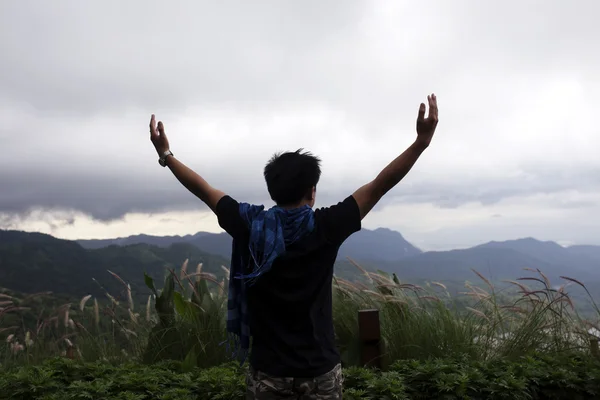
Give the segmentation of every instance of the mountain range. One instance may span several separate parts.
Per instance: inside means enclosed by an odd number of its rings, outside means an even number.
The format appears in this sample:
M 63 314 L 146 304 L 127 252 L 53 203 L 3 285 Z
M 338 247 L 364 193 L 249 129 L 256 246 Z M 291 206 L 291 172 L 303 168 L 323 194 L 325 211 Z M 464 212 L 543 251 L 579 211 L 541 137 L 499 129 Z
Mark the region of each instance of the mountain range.
M 116 273 L 131 285 L 133 290 L 148 295 L 143 280 L 143 272 L 149 273 L 153 278 L 161 280 L 165 273 L 165 267 L 179 268 L 185 259 L 190 259 L 190 270 L 201 262 L 205 271 L 213 273 L 221 280 L 224 274 L 221 264 L 228 267 L 232 241 L 228 235 L 203 232 L 185 236 L 158 236 L 140 235 L 114 239 L 69 241 L 38 233 L 0 230 L 0 287 L 25 292 L 51 291 L 81 295 L 123 290 L 122 284 L 108 274 L 107 270 Z M 398 232 L 382 228 L 373 230 L 364 229 L 350 237 L 340 249 L 335 273 L 347 279 L 361 279 L 362 272 L 347 261 L 348 257 L 357 262 L 364 268 L 371 271 L 380 270 L 396 274 L 402 281 L 418 283 L 428 281 L 453 282 L 457 288 L 463 287 L 466 280 L 474 281 L 479 280 L 472 270 L 476 270 L 494 282 L 533 275 L 523 268 L 538 268 L 557 286 L 562 283 L 560 276 L 567 276 L 580 280 L 600 294 L 600 246 L 579 246 L 563 247 L 554 242 L 542 241 L 531 238 L 487 243 L 467 249 L 424 252 L 411 244 Z
M 393 262 L 404 258 L 421 254 L 421 250 L 409 243 L 399 232 L 383 228 L 373 230 L 363 229 L 348 238 L 339 251 L 338 259 L 349 257 L 361 261 L 368 260 L 378 262 Z M 88 249 L 97 249 L 113 245 L 124 246 L 143 243 L 160 247 L 167 247 L 176 243 L 186 243 L 194 245 L 204 252 L 230 258 L 232 246 L 232 238 L 227 233 L 217 233 L 199 232 L 193 235 L 177 236 L 162 236 L 136 235 L 123 238 L 109 239 L 77 240 L 79 244 Z
M 439 279 L 462 279 L 467 274 L 472 276 L 472 269 L 476 269 L 485 275 L 505 279 L 513 279 L 523 274 L 523 268 L 538 268 L 551 278 L 557 279 L 562 275 L 570 275 L 583 280 L 600 280 L 600 246 L 580 245 L 565 247 L 551 241 L 540 241 L 533 238 L 527 238 L 497 242 L 490 242 L 466 249 L 424 252 L 411 244 L 398 232 L 383 227 L 373 230 L 363 229 L 350 237 L 340 248 L 338 260 L 342 261 L 347 258 L 351 258 L 369 269 L 380 269 L 408 278 Z M 96 249 L 112 245 L 124 246 L 143 243 L 160 247 L 167 247 L 176 243 L 189 243 L 209 254 L 214 254 L 227 258 L 231 251 L 231 238 L 225 233 L 214 233 L 200 232 L 194 235 L 180 236 L 160 236 L 138 235 L 115 239 L 97 240 L 78 240 L 79 244 L 88 249 Z

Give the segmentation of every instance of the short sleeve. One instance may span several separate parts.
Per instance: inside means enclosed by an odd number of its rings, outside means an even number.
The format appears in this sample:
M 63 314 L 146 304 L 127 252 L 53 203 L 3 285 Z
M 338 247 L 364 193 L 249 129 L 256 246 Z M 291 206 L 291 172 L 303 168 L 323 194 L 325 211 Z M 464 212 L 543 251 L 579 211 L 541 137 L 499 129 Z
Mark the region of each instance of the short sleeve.
M 353 196 L 349 196 L 343 201 L 335 205 L 317 210 L 320 227 L 328 241 L 336 245 L 340 245 L 351 235 L 356 232 L 361 230 L 361 221 L 359 208 Z
M 240 238 L 248 234 L 248 229 L 239 212 L 239 203 L 234 199 L 227 195 L 219 200 L 216 207 L 216 213 L 219 225 L 223 229 L 231 236 L 235 239 Z

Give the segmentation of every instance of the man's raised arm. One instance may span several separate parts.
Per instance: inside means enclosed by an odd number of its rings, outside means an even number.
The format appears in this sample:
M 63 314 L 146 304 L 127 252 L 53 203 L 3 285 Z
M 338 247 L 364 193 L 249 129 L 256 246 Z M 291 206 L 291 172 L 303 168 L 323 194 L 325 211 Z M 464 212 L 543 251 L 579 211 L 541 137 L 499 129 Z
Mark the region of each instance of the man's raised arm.
M 179 181 L 184 186 L 192 193 L 209 206 L 212 211 L 216 213 L 216 207 L 218 202 L 225 194 L 209 185 L 203 178 L 174 157 L 170 151 L 169 143 L 165 133 L 163 124 L 160 120 L 157 127 L 154 114 L 151 116 L 150 127 L 151 140 L 158 154 L 164 165 L 168 167 Z
M 429 145 L 434 134 L 438 121 L 438 109 L 436 95 L 428 96 L 429 110 L 427 118 L 425 118 L 425 113 L 426 109 L 425 104 L 421 104 L 419 109 L 416 127 L 417 135 L 416 141 L 380 172 L 374 180 L 359 188 L 353 195 L 359 207 L 361 220 L 365 217 L 385 194 L 403 179 L 405 175 L 409 172 L 422 153 Z

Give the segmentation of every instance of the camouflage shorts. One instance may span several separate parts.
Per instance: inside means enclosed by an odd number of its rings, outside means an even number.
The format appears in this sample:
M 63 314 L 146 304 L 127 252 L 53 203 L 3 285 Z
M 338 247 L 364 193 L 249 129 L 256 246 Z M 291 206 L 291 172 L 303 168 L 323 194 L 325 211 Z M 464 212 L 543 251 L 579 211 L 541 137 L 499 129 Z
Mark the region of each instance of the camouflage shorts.
M 246 378 L 247 388 L 246 400 L 289 400 L 293 399 L 314 400 L 338 400 L 342 399 L 342 394 L 343 378 L 341 365 L 338 364 L 334 369 L 323 375 L 313 378 L 285 378 L 273 377 L 255 370 L 251 368 Z

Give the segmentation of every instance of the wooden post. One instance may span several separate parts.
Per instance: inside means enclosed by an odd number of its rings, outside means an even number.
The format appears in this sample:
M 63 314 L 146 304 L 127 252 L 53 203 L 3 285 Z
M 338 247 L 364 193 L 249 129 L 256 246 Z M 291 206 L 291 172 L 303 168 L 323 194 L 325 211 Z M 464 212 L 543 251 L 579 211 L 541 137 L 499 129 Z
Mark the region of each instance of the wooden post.
M 379 315 L 379 310 L 375 309 L 371 309 L 369 310 L 359 310 L 358 314 L 359 334 L 361 349 L 361 363 L 363 366 L 374 367 L 380 369 L 382 365 L 381 354 L 381 337 Z
M 590 338 L 590 348 L 591 352 L 594 357 L 599 358 L 600 356 L 599 339 L 595 337 L 591 337 L 593 338 Z

